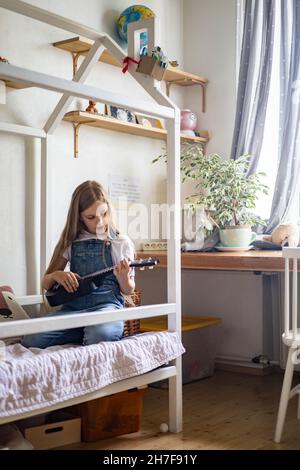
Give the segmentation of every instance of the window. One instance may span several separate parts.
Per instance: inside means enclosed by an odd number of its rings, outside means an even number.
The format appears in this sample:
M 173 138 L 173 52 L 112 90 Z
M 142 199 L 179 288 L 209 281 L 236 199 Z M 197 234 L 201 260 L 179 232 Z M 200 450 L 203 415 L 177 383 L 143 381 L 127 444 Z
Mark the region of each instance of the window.
M 279 154 L 279 137 L 280 97 L 280 68 L 281 12 L 281 0 L 274 0 L 275 4 L 275 20 L 272 69 L 270 86 L 263 140 L 257 171 L 266 173 L 266 177 L 263 178 L 263 182 L 269 187 L 269 195 L 260 195 L 257 205 L 256 210 L 257 215 L 264 219 L 269 219 L 270 215 L 278 168 Z M 237 15 L 237 50 L 238 58 L 237 62 L 239 67 L 239 60 L 243 30 L 242 26 L 244 14 L 244 0 L 239 0 L 237 6 L 238 10 Z M 288 218 L 292 221 L 297 220 L 300 215 L 300 193 L 298 192 L 292 205 Z M 289 8 L 285 4 L 282 8 Z
M 280 76 L 279 60 L 280 54 L 280 24 L 279 20 L 280 16 L 280 2 L 276 1 L 275 29 L 274 34 L 274 46 L 271 78 L 265 125 L 264 136 L 257 171 L 266 173 L 266 177 L 262 180 L 269 188 L 269 194 L 260 196 L 256 209 L 257 214 L 264 219 L 269 219 L 277 174 L 279 154 L 278 150 L 279 140 L 279 124 L 280 102 L 280 84 L 279 80 Z

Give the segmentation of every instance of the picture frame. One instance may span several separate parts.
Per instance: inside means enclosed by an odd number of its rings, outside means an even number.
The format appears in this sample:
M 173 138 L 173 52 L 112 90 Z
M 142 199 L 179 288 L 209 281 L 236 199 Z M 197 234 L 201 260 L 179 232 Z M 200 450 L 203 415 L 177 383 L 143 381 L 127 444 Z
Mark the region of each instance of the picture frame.
M 131 111 L 124 108 L 119 108 L 115 106 L 110 105 L 106 105 L 106 112 L 107 116 L 126 122 L 132 123 L 136 123 L 136 118 L 135 114 Z
M 144 127 L 160 129 L 164 129 L 164 122 L 161 120 L 155 117 L 141 114 L 136 114 L 136 119 L 138 124 L 143 125 Z

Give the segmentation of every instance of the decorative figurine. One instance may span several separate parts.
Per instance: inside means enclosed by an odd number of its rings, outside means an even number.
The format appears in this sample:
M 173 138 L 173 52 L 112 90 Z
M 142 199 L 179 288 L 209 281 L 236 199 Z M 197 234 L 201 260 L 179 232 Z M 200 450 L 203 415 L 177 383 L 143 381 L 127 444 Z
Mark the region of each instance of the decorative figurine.
M 91 100 L 89 100 L 89 105 L 86 109 L 85 111 L 93 113 L 98 113 L 98 109 L 96 107 L 96 102 Z
M 277 226 L 274 230 L 271 235 L 267 235 L 263 237 L 263 239 L 279 245 L 281 245 L 288 241 L 288 247 L 297 247 L 300 241 L 299 238 L 299 225 L 292 223 L 284 223 Z

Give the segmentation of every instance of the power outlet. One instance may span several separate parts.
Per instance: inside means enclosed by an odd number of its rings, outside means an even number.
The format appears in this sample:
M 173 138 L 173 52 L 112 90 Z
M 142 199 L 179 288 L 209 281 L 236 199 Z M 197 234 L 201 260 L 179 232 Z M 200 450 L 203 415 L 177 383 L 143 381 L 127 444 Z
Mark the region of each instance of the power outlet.
M 145 251 L 163 251 L 167 250 L 167 242 L 161 242 L 149 241 L 151 242 L 146 242 L 142 243 L 142 250 Z

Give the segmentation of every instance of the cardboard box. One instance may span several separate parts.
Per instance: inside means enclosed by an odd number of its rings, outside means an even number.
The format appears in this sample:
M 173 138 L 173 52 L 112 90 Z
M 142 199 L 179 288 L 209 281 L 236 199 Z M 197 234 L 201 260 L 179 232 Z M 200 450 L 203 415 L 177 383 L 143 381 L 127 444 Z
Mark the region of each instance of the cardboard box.
M 34 449 L 39 450 L 49 449 L 73 443 L 80 442 L 81 438 L 81 418 L 74 418 L 38 426 L 30 427 L 24 429 L 25 438 L 33 445 Z
M 166 68 L 160 66 L 159 62 L 154 58 L 151 56 L 142 56 L 141 60 L 136 70 L 138 72 L 148 75 L 152 76 L 155 79 L 159 81 L 163 80 L 164 75 L 166 71 Z
M 77 408 L 82 420 L 82 441 L 87 442 L 93 442 L 99 440 L 139 431 L 141 419 L 143 402 L 143 398 L 146 387 L 121 392 L 101 398 L 80 404 Z

